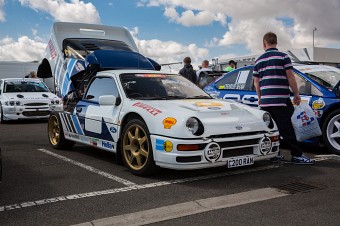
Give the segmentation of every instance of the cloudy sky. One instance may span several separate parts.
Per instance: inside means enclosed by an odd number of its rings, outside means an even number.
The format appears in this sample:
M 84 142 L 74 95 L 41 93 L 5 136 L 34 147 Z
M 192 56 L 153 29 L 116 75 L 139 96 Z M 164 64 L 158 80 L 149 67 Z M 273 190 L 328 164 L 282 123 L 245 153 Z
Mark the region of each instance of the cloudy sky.
M 318 28 L 315 32 L 315 46 L 322 47 L 340 48 L 340 27 L 338 23 L 340 19 L 340 0 L 306 0 L 302 1 L 290 0 L 152 0 L 96 0 L 90 1 L 82 0 L 0 0 L 0 61 L 38 61 L 42 59 L 52 24 L 57 21 L 77 22 L 108 25 L 125 27 L 132 33 L 139 48 L 142 53 L 160 63 L 169 63 L 181 61 L 186 56 L 191 56 L 194 66 L 199 64 L 205 59 L 211 60 L 216 57 L 220 60 L 238 56 L 258 54 L 262 52 L 262 36 L 268 31 L 272 31 L 278 34 L 279 49 L 284 50 L 292 48 L 312 47 L 313 37 L 313 29 Z

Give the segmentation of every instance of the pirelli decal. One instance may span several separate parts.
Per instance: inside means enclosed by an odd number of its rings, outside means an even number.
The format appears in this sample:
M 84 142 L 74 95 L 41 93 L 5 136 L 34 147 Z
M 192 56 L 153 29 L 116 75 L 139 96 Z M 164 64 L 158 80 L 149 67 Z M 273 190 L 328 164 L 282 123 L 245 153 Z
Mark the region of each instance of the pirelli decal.
M 80 125 L 78 118 L 75 116 L 70 114 L 60 113 L 60 117 L 64 130 L 67 129 L 65 130 L 72 133 L 81 134 L 79 135 L 84 135 L 84 133 Z

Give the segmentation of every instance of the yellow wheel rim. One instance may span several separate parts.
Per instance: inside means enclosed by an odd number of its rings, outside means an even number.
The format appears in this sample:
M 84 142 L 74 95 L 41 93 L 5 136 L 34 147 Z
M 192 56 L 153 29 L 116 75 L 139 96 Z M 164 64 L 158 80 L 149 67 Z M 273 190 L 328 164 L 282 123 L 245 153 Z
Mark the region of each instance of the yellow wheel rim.
M 48 127 L 49 139 L 52 145 L 57 145 L 59 141 L 60 137 L 60 129 L 57 116 L 53 115 L 49 118 L 48 125 Z
M 125 159 L 125 161 L 131 169 L 135 170 L 139 170 L 143 168 L 145 165 L 148 159 L 149 155 L 149 145 L 147 135 L 144 129 L 141 127 L 137 125 L 133 125 L 129 127 L 127 131 L 124 135 L 123 142 L 123 155 Z

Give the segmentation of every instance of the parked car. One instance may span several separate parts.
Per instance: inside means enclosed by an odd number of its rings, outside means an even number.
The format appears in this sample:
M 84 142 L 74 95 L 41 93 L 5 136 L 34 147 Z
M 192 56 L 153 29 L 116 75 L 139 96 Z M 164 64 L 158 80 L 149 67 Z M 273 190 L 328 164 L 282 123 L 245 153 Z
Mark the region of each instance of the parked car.
M 47 119 L 52 111 L 62 110 L 62 103 L 61 99 L 54 94 L 50 92 L 46 85 L 39 79 L 27 78 L 9 78 L 5 79 L 0 79 L 0 122 L 3 123 L 9 120 L 28 119 Z
M 276 126 L 268 113 L 248 106 L 231 101 L 223 101 L 214 99 L 194 84 L 177 74 L 166 73 L 155 70 L 154 66 L 147 58 L 136 52 L 123 51 L 97 50 L 86 56 L 84 65 L 89 65 L 86 69 L 71 77 L 71 82 L 74 89 L 65 96 L 64 101 L 65 105 L 64 111 L 52 113 L 48 121 L 48 135 L 50 143 L 54 149 L 65 149 L 70 148 L 77 142 L 116 153 L 117 158 L 122 158 L 125 164 L 134 175 L 146 175 L 154 172 L 156 166 L 180 170 L 205 168 L 218 166 L 235 167 L 250 165 L 259 160 L 268 159 L 276 155 L 279 150 L 279 134 Z
M 340 69 L 331 66 L 321 65 L 294 64 L 294 73 L 302 100 L 303 102 L 307 102 L 313 109 L 318 118 L 319 124 L 322 130 L 322 136 L 307 141 L 305 142 L 320 143 L 324 143 L 330 151 L 336 154 L 340 154 L 340 90 L 339 86 L 340 78 Z M 230 100 L 249 105 L 254 107 L 258 106 L 258 98 L 253 83 L 252 74 L 253 76 L 253 66 L 246 66 L 238 69 L 229 73 L 225 74 L 204 88 L 205 91 L 217 98 Z

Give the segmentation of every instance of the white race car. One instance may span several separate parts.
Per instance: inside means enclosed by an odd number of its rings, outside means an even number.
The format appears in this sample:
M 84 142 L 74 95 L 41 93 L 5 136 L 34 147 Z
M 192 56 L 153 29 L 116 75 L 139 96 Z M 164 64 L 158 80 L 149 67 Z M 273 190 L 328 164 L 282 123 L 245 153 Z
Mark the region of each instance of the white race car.
M 155 166 L 181 170 L 225 166 L 230 168 L 253 164 L 257 160 L 268 159 L 277 155 L 279 148 L 279 136 L 278 129 L 268 113 L 234 102 L 214 99 L 190 81 L 181 76 L 154 70 L 154 66 L 147 58 L 136 52 L 99 50 L 87 55 L 85 61 L 86 69 L 71 77 L 72 87 L 76 87 L 64 97 L 64 111 L 51 113 L 48 124 L 48 134 L 51 145 L 57 149 L 64 149 L 71 148 L 75 142 L 85 144 L 116 153 L 117 158 L 122 158 L 126 166 L 136 175 L 145 175 L 155 172 Z
M 3 123 L 9 120 L 28 119 L 47 119 L 52 111 L 58 111 L 62 110 L 63 105 L 61 99 L 54 94 L 50 92 L 46 85 L 42 81 L 38 79 L 28 78 L 10 78 L 6 79 L 0 79 L 0 122 Z

